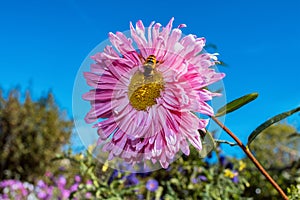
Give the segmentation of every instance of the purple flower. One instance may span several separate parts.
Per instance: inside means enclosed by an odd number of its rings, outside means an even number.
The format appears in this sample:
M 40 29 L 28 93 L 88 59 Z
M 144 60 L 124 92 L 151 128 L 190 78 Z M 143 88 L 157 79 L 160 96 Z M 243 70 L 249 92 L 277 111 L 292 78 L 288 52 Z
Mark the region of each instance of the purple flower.
M 80 184 L 76 183 L 75 184 L 71 186 L 70 190 L 71 192 L 75 192 L 78 188 L 78 185 Z
M 233 183 L 238 183 L 239 182 L 238 175 L 237 175 L 233 177 L 232 180 Z
M 42 188 L 46 187 L 46 185 L 44 181 L 43 180 L 39 180 L 37 184 L 38 187 Z
M 60 171 L 65 171 L 67 169 L 63 166 L 62 166 L 60 167 L 59 168 Z
M 16 181 L 12 186 L 13 189 L 16 190 L 23 188 L 22 187 L 22 183 L 20 181 Z
M 156 191 L 158 188 L 158 181 L 154 179 L 149 179 L 146 184 L 147 191 L 148 190 L 152 192 Z
M 85 195 L 86 200 L 87 199 L 91 199 L 92 198 L 92 194 L 89 192 L 88 191 Z
M 43 190 L 39 190 L 41 191 L 38 191 L 37 195 L 39 199 L 46 199 L 47 195 L 47 193 Z
M 93 184 L 92 180 L 87 180 L 86 183 L 88 185 L 92 185 Z
M 47 194 L 50 196 L 52 196 L 54 187 L 53 186 L 49 186 L 47 189 Z
M 234 177 L 232 179 L 233 184 L 234 183 L 238 183 L 239 182 L 238 175 L 239 175 L 237 171 L 235 170 L 233 171 Z
M 64 187 L 66 185 L 66 181 L 67 182 L 65 177 L 64 176 L 60 176 L 57 181 L 57 185 L 60 187 Z
M 45 174 L 45 176 L 50 178 L 51 177 L 53 176 L 52 172 L 47 171 Z
M 62 191 L 61 189 L 62 198 L 64 199 L 68 199 L 70 195 L 70 191 L 68 190 L 63 189 Z
M 200 175 L 196 178 L 192 178 L 192 180 L 191 180 L 193 184 L 195 184 L 199 182 L 200 181 L 207 181 L 207 179 L 204 175 Z
M 136 185 L 139 183 L 139 180 L 136 176 L 136 174 L 133 174 L 133 173 L 129 175 L 125 178 L 127 179 L 126 184 L 127 186 Z
M 145 199 L 143 194 L 137 194 L 137 199 L 140 200 L 144 200 Z
M 26 190 L 23 186 L 23 184 L 21 189 L 20 187 L 21 192 L 23 196 L 27 196 L 28 194 L 27 188 Z
M 207 177 L 203 175 L 199 175 L 198 178 L 199 179 L 202 181 L 207 181 Z
M 194 184 L 198 183 L 198 179 L 196 178 L 192 178 L 192 183 Z
M 4 188 L 5 187 L 12 185 L 14 182 L 14 180 L 4 180 L 0 182 L 0 187 Z
M 74 178 L 76 183 L 79 183 L 81 181 L 81 177 L 78 175 L 77 174 Z

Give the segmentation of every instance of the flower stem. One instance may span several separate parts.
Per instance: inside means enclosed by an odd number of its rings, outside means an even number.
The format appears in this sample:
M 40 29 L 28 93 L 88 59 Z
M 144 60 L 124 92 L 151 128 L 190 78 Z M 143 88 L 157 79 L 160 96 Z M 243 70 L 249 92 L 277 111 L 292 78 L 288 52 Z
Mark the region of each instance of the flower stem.
M 149 190 L 147 191 L 146 200 L 151 200 L 151 194 Z
M 288 200 L 288 197 L 280 187 L 272 178 L 253 155 L 249 149 L 235 136 L 233 132 L 232 132 L 223 124 L 215 117 L 213 115 L 211 118 L 226 132 L 235 140 L 237 144 L 245 153 L 248 157 L 255 165 L 259 170 L 267 179 L 280 194 L 281 195 L 283 199 Z

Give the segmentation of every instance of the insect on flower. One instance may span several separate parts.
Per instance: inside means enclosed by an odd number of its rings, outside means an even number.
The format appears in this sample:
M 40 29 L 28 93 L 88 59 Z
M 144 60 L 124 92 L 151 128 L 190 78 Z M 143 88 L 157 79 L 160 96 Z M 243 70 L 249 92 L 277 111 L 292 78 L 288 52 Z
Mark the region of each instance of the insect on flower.
M 148 78 L 153 77 L 153 76 L 156 71 L 156 69 L 157 65 L 162 63 L 164 62 L 160 61 L 157 60 L 155 55 L 149 55 L 146 59 L 143 65 L 144 70 L 144 74 L 143 72 L 145 78 Z
M 216 71 L 213 67 L 216 63 L 216 54 L 211 54 L 204 51 L 206 39 L 192 34 L 183 35 L 181 28 L 186 26 L 182 23 L 176 28 L 172 28 L 174 18 L 164 27 L 159 23 L 152 22 L 147 29 L 139 19 L 135 27 L 130 22 L 130 38 L 121 32 L 109 33 L 110 45 L 90 57 L 94 61 L 90 66 L 90 71 L 84 73 L 87 84 L 92 87 L 89 92 L 85 93 L 82 98 L 90 102 L 90 110 L 84 118 L 86 123 L 93 123 L 98 133 L 97 149 L 108 154 L 106 158 L 117 163 L 126 163 L 136 167 L 143 163 L 147 164 L 142 170 L 149 166 L 149 170 L 157 166 L 167 168 L 171 162 L 175 160 L 178 152 L 190 155 L 189 144 L 193 145 L 197 150 L 202 151 L 202 140 L 198 130 L 204 131 L 209 122 L 208 118 L 198 117 L 195 113 L 210 116 L 214 115 L 213 109 L 208 102 L 220 95 L 207 89 L 212 84 L 222 79 L 226 75 Z

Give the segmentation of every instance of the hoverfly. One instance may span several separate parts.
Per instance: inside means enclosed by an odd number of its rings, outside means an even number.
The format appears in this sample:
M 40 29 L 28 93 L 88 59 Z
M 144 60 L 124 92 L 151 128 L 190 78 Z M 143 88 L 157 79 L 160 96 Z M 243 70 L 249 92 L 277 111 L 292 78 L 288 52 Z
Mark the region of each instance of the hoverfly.
M 156 67 L 156 64 L 159 62 L 155 59 L 157 58 L 153 55 L 149 55 L 146 59 L 143 65 L 144 69 L 144 75 L 146 78 L 150 77 L 154 75 L 154 71 Z
M 158 64 L 162 64 L 163 62 L 164 61 L 159 61 L 157 60 L 155 55 L 149 55 L 146 59 L 142 58 L 144 60 L 143 65 L 144 70 L 143 74 L 146 79 L 153 77 L 154 73 L 155 75 L 156 68 Z

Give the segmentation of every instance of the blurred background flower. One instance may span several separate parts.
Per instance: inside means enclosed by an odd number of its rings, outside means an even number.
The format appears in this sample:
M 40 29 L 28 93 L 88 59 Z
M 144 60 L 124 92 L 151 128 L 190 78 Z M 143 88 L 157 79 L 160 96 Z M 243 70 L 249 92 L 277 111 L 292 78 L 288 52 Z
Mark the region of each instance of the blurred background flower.
M 152 192 L 155 192 L 158 188 L 158 181 L 154 179 L 149 179 L 146 184 L 147 191 L 148 190 Z

